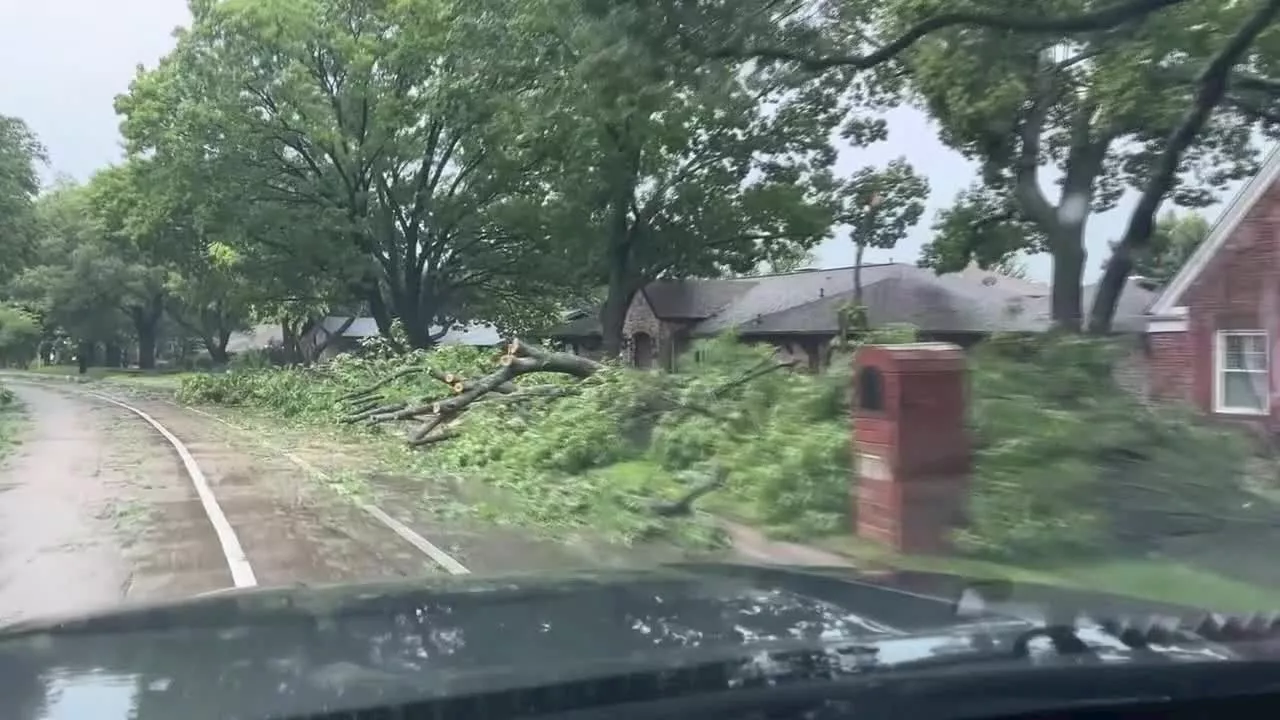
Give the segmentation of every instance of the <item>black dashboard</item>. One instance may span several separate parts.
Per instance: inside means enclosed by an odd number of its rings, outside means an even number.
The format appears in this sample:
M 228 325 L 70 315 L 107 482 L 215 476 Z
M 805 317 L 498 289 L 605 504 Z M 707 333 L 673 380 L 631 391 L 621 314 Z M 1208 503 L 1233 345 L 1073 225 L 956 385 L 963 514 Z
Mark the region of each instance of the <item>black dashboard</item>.
M 528 718 L 564 720 L 889 720 L 1109 720 L 1123 718 L 1191 720 L 1205 718 L 1280 718 L 1280 661 L 1249 661 L 1139 665 L 1084 664 L 1073 667 L 1032 667 L 943 668 L 896 674 L 870 674 L 861 679 L 789 684 L 630 702 L 615 702 L 605 693 L 596 707 L 560 712 L 556 688 L 547 688 L 515 697 L 478 696 L 315 716 L 314 720 L 407 720 L 411 718 L 498 720 Z

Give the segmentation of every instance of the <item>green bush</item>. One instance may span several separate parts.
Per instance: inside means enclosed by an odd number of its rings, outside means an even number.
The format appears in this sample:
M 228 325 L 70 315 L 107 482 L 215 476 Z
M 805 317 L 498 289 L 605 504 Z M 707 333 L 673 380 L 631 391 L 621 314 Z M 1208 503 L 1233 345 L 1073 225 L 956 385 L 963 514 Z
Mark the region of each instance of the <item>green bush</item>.
M 581 384 L 564 375 L 537 373 L 518 378 L 521 387 L 573 386 L 571 395 L 512 402 L 498 395 L 472 406 L 456 423 L 460 436 L 426 450 L 433 462 L 503 491 L 520 501 L 503 510 L 507 520 L 563 529 L 588 528 L 628 541 L 657 534 L 677 534 L 703 542 L 714 536 L 698 523 L 658 520 L 650 509 L 654 503 L 674 501 L 714 472 L 726 476 L 725 489 L 707 499 L 713 507 L 792 535 L 836 530 L 846 523 L 851 477 L 847 404 L 848 368 L 818 375 L 766 370 L 775 364 L 771 348 L 743 345 L 731 336 L 698 343 L 681 360 L 677 373 L 658 373 L 608 366 Z M 473 348 L 451 347 L 397 356 L 377 344 L 310 370 L 239 366 L 224 373 L 185 378 L 178 395 L 181 402 L 255 406 L 286 416 L 335 422 L 342 414 L 339 398 L 407 367 L 420 365 L 474 379 L 494 370 L 497 352 Z M 412 375 L 381 388 L 388 400 L 439 398 L 449 394 L 441 382 L 426 375 Z
M 701 508 L 739 518 L 785 536 L 800 537 L 848 531 L 853 481 L 849 411 L 852 363 L 838 356 L 825 373 L 761 372 L 774 364 L 772 350 L 724 337 L 697 343 L 679 359 L 675 374 L 640 371 L 610 365 L 581 383 L 557 374 L 530 374 L 517 379 L 522 388 L 566 390 L 516 402 L 498 394 L 472 406 L 456 423 L 460 435 L 421 451 L 433 468 L 451 470 L 508 499 L 501 507 L 501 520 L 571 532 L 590 530 L 628 541 L 664 534 L 707 543 L 715 536 L 701 520 L 659 520 L 652 505 L 673 501 L 712 476 L 724 477 L 724 487 L 698 503 Z M 1147 539 L 1204 531 L 1254 518 L 1240 475 L 1249 450 L 1237 433 L 1205 424 L 1183 409 L 1147 406 L 1118 387 L 1111 373 L 1121 347 L 1091 338 L 994 337 L 971 355 L 971 427 L 976 444 L 970 524 L 956 535 L 960 548 L 969 554 L 1017 561 L 1146 548 Z M 335 422 L 343 414 L 339 398 L 407 367 L 425 365 L 472 380 L 494 370 L 496 351 L 456 347 L 398 356 L 376 342 L 357 355 L 345 355 L 315 369 L 236 368 L 222 374 L 186 377 L 179 395 L 182 401 L 249 405 L 305 420 Z M 445 398 L 450 392 L 437 379 L 418 373 L 383 387 L 390 400 Z M 915 338 L 912 327 L 889 327 L 868 335 L 862 342 L 899 343 Z
M 961 547 L 971 553 L 1008 560 L 1144 549 L 1153 540 L 1216 528 L 1241 514 L 1241 506 L 1248 505 L 1242 485 L 1242 471 L 1250 450 L 1239 433 L 1205 423 L 1184 409 L 1147 405 L 1118 387 L 1111 372 L 1124 345 L 1082 337 L 1009 337 L 992 338 L 972 358 L 972 416 L 976 447 L 970 526 L 957 536 Z

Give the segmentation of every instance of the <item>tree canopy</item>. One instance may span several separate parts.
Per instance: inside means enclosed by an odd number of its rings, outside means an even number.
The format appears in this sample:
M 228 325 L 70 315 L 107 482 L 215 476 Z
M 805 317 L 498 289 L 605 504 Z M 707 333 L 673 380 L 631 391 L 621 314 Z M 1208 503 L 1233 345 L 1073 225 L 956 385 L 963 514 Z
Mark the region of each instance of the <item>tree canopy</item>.
M 1046 253 L 1053 259 L 1053 318 L 1063 329 L 1107 332 L 1123 279 L 1135 269 L 1159 282 L 1186 253 L 1185 234 L 1155 221 L 1165 204 L 1201 209 L 1258 167 L 1259 144 L 1277 134 L 1277 0 L 1217 4 L 1208 0 L 1024 1 L 721 0 L 711 3 L 568 0 L 395 0 L 191 0 L 192 24 L 176 34 L 176 47 L 117 99 L 128 156 L 84 182 L 39 187 L 44 150 L 22 120 L 0 117 L 0 299 L 41 323 L 42 338 L 136 350 L 136 362 L 150 368 L 160 347 L 193 341 L 224 363 L 233 332 L 268 321 L 294 340 L 326 314 L 370 314 L 389 342 L 429 348 L 451 329 L 474 321 L 521 333 L 547 329 L 568 309 L 598 302 L 605 352 L 621 352 L 626 311 L 637 291 L 657 279 L 743 275 L 805 265 L 820 242 L 848 230 L 860 265 L 864 248 L 892 248 L 922 219 L 929 179 L 902 160 L 849 172 L 836 168 L 837 144 L 858 148 L 887 138 L 886 108 L 912 104 L 933 119 L 942 142 L 980 167 L 976 181 L 935 217 L 920 262 L 944 273 L 975 264 L 1007 269 L 1029 254 Z M 1086 233 L 1091 216 L 1117 207 L 1134 196 L 1126 231 L 1113 245 L 1094 308 L 1081 307 Z
M 1219 190 L 1257 170 L 1258 136 L 1276 136 L 1274 105 L 1277 31 L 1273 23 L 1280 3 L 1264 0 L 1227 4 L 1197 0 L 1132 0 L 1100 5 L 1092 2 L 1037 2 L 905 0 L 877 3 L 875 12 L 860 2 L 832 0 L 815 11 L 798 13 L 799 3 L 763 4 L 771 21 L 735 33 L 701 19 L 721 35 L 707 31 L 697 38 L 710 55 L 774 60 L 819 71 L 874 70 L 877 103 L 912 102 L 938 122 L 940 140 L 981 166 L 981 179 L 936 219 L 936 235 L 923 259 L 941 271 L 956 270 L 972 260 L 989 267 L 1014 252 L 1047 252 L 1054 258 L 1052 309 L 1057 324 L 1078 330 L 1083 322 L 1080 285 L 1085 260 L 1084 235 L 1089 215 L 1115 207 L 1126 189 L 1139 195 L 1124 235 L 1116 244 L 1090 315 L 1090 329 L 1106 333 L 1134 255 L 1149 245 L 1157 211 L 1166 198 L 1182 206 L 1201 207 L 1211 203 Z M 1045 191 L 1051 177 L 1059 185 L 1055 194 Z

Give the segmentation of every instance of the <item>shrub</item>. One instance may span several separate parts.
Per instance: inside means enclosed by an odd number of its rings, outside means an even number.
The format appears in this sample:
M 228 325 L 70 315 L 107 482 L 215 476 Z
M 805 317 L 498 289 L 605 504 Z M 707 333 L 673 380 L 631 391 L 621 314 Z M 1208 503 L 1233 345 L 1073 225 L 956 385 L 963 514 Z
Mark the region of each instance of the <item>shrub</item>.
M 1081 337 L 1009 337 L 997 337 L 981 347 L 972 360 L 972 414 L 976 451 L 970 527 L 958 534 L 961 547 L 971 553 L 1000 558 L 1030 558 L 1143 549 L 1152 539 L 1207 530 L 1239 515 L 1245 499 L 1241 473 L 1250 451 L 1238 433 L 1206 424 L 1183 409 L 1147 405 L 1118 387 L 1110 371 L 1123 349 L 1111 342 Z
M 772 365 L 772 350 L 724 337 L 696 343 L 679 361 L 676 373 L 656 373 L 609 366 L 580 384 L 563 375 L 535 374 L 519 377 L 520 386 L 573 385 L 573 394 L 514 402 L 498 395 L 474 405 L 456 422 L 461 435 L 420 453 L 436 469 L 450 469 L 512 500 L 502 507 L 502 520 L 568 531 L 589 530 L 629 541 L 664 533 L 708 543 L 715 535 L 699 522 L 661 520 L 652 511 L 653 503 L 673 501 L 712 476 L 724 476 L 724 487 L 699 505 L 793 537 L 848 531 L 853 480 L 848 402 L 853 364 L 840 359 L 822 373 L 758 372 Z M 976 349 L 971 362 L 971 420 L 976 452 L 969 526 L 956 535 L 960 548 L 970 554 L 1018 561 L 1124 549 L 1142 550 L 1150 538 L 1210 530 L 1250 512 L 1240 473 L 1249 451 L 1238 434 L 1205 424 L 1181 409 L 1147 406 L 1118 388 L 1111 373 L 1118 347 L 1094 338 L 996 337 Z M 497 352 L 458 346 L 398 356 L 374 342 L 359 355 L 345 355 L 315 369 L 237 368 L 224 374 L 186 377 L 179 395 L 184 401 L 255 405 L 285 416 L 335 423 L 340 415 L 338 398 L 406 367 L 423 364 L 472 379 L 492 371 Z M 389 400 L 441 398 L 448 390 L 427 375 L 413 375 L 386 385 Z M 871 334 L 863 342 L 898 343 L 915 338 L 910 327 L 890 327 Z
M 708 500 L 716 507 L 792 535 L 836 530 L 845 523 L 851 477 L 847 409 L 848 369 L 814 375 L 785 371 L 759 373 L 773 364 L 773 351 L 725 337 L 697 343 L 682 359 L 677 373 L 655 373 L 609 366 L 575 387 L 572 395 L 513 403 L 498 395 L 472 406 L 457 423 L 461 435 L 427 450 L 433 462 L 518 497 L 517 507 L 504 508 L 509 520 L 563 529 L 588 528 L 628 541 L 661 533 L 676 533 L 703 543 L 713 537 L 696 523 L 661 521 L 650 511 L 653 503 L 674 500 L 716 471 L 726 473 L 726 487 Z M 459 346 L 397 356 L 376 342 L 357 355 L 344 355 L 313 370 L 237 367 L 223 374 L 185 378 L 178 396 L 183 402 L 253 405 L 287 416 L 337 421 L 339 397 L 407 367 L 423 364 L 472 379 L 493 370 L 497 352 Z M 442 396 L 444 389 L 438 380 L 416 374 L 383 387 L 389 401 Z M 530 374 L 517 379 L 520 386 L 569 385 L 575 381 L 559 374 Z

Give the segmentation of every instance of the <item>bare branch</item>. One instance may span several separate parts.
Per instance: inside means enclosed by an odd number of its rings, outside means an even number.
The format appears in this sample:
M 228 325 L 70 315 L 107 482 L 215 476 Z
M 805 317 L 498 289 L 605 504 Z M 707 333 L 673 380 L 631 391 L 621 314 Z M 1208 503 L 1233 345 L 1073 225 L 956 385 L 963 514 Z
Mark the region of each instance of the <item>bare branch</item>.
M 836 67 L 868 69 L 887 62 L 929 34 L 951 27 L 965 25 L 1028 33 L 1046 33 L 1069 34 L 1105 30 L 1180 3 L 1186 0 L 1130 0 L 1108 7 L 1074 16 L 1017 15 L 1008 13 L 974 12 L 945 13 L 927 19 L 911 27 L 896 39 L 868 54 L 819 56 L 778 48 L 748 47 L 728 47 L 711 52 L 710 57 L 774 60 L 798 63 L 808 69 L 818 71 Z

